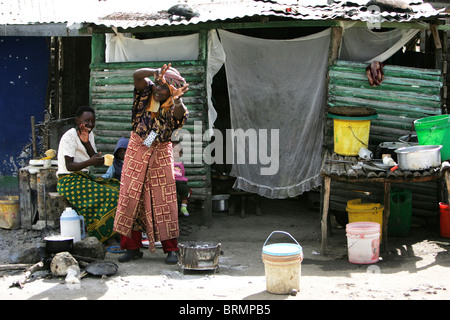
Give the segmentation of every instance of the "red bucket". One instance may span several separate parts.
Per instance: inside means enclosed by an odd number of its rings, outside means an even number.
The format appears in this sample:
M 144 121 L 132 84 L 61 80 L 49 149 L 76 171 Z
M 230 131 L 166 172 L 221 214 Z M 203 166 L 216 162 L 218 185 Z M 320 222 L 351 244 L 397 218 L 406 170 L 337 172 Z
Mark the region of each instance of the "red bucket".
M 442 202 L 439 203 L 440 213 L 440 235 L 443 237 L 450 238 L 450 211 L 449 204 Z

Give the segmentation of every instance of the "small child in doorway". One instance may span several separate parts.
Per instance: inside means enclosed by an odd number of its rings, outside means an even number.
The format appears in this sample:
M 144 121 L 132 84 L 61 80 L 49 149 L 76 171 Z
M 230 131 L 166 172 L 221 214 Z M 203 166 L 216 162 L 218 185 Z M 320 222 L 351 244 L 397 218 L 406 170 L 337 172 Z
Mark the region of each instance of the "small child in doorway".
M 177 193 L 181 198 L 182 203 L 181 204 L 181 213 L 185 216 L 189 216 L 189 213 L 187 209 L 187 205 L 190 192 L 187 182 L 189 181 L 185 176 L 185 169 L 181 159 L 183 151 L 182 150 L 182 146 L 180 142 L 176 141 L 172 141 L 173 148 L 174 162 L 174 172 L 176 184 Z
M 129 139 L 122 137 L 118 140 L 113 156 L 114 155 L 113 165 L 109 167 L 106 173 L 102 175 L 102 178 L 114 178 L 120 181 L 121 177 L 123 163 L 126 150 L 128 146 Z

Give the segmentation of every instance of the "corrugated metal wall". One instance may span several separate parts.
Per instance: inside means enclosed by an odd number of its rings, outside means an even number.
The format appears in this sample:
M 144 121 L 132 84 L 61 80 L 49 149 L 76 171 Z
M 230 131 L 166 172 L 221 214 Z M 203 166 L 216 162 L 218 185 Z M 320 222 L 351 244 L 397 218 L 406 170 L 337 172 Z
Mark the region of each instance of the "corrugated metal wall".
M 329 92 L 328 103 L 329 107 L 340 106 L 356 106 L 373 108 L 377 110 L 379 117 L 375 120 L 371 120 L 370 137 L 370 148 L 376 147 L 379 143 L 389 141 L 397 141 L 400 137 L 409 134 L 414 120 L 442 113 L 442 96 L 441 91 L 443 84 L 441 70 L 433 69 L 425 69 L 388 65 L 383 68 L 385 78 L 381 85 L 372 88 L 369 84 L 365 70 L 368 64 L 345 61 L 338 61 L 329 69 Z M 344 211 L 348 200 L 359 198 L 379 203 L 383 203 L 383 184 L 353 183 L 343 183 L 332 181 L 330 200 L 330 210 Z M 413 215 L 417 217 L 436 219 L 438 212 L 438 203 L 440 195 L 440 181 L 403 184 L 392 184 L 393 188 L 411 189 L 413 196 Z M 333 141 L 333 119 L 327 119 L 325 145 L 332 149 Z
M 338 61 L 330 67 L 329 102 L 329 106 L 358 106 L 376 109 L 379 115 L 378 119 L 371 121 L 370 143 L 375 145 L 386 141 L 398 141 L 398 138 L 409 133 L 414 120 L 428 116 L 441 114 L 441 92 L 443 81 L 440 70 L 434 69 L 425 69 L 387 65 L 383 69 L 385 78 L 381 85 L 372 88 L 369 84 L 365 70 L 368 64 L 345 61 Z
M 158 68 L 167 62 L 147 62 L 143 63 L 91 63 L 91 105 L 96 111 L 96 142 L 98 150 L 104 152 L 113 152 L 119 138 L 123 136 L 128 138 L 131 131 L 131 112 L 133 101 L 133 73 L 136 69 L 145 67 Z M 194 137 L 194 131 L 203 133 L 207 123 L 206 100 L 206 91 L 205 87 L 206 75 L 204 61 L 176 61 L 171 64 L 177 69 L 190 85 L 190 90 L 184 95 L 183 100 L 190 113 L 189 119 L 183 128 L 190 132 L 193 142 L 193 147 L 202 149 L 196 154 L 201 154 L 205 145 L 201 137 Z M 192 199 L 206 199 L 208 181 L 210 181 L 209 170 L 201 159 L 196 159 L 191 164 L 185 163 L 186 175 L 189 180 L 188 184 L 192 191 Z M 183 148 L 187 147 L 183 143 Z

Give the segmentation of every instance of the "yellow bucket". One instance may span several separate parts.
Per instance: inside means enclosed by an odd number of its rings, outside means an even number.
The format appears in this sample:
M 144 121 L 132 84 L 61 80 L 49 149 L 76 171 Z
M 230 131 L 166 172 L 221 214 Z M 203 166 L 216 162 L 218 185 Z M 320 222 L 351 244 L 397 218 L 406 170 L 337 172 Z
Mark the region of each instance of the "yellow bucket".
M 0 198 L 0 228 L 9 229 L 16 229 L 20 228 L 21 217 L 20 216 L 20 209 L 19 196 L 5 196 Z
M 346 210 L 348 213 L 348 217 L 349 223 L 358 222 L 375 222 L 380 224 L 380 231 L 382 235 L 383 217 L 384 206 L 379 203 L 362 203 L 362 199 L 355 199 L 347 202 Z
M 348 156 L 354 156 L 358 155 L 359 150 L 363 147 L 368 149 L 368 144 L 370 128 L 370 120 L 363 120 L 359 121 L 351 120 L 346 120 L 334 119 L 334 152 L 341 155 Z
M 334 152 L 337 154 L 347 156 L 357 156 L 361 147 L 368 148 L 371 119 L 375 119 L 378 117 L 377 113 L 365 116 L 350 116 L 328 113 L 329 117 L 334 119 Z

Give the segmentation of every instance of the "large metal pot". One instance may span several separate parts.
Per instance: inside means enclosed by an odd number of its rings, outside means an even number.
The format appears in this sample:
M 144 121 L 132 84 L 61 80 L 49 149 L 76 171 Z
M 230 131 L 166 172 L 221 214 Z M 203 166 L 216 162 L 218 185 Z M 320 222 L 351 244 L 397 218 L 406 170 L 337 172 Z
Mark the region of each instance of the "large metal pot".
M 49 253 L 57 253 L 66 251 L 69 252 L 72 250 L 73 246 L 73 242 L 74 238 L 73 237 L 69 237 L 58 235 L 54 235 L 56 236 L 49 236 L 44 238 L 46 245 L 46 251 Z
M 229 199 L 230 195 L 226 194 L 222 194 L 220 195 L 213 195 L 212 198 L 212 211 L 217 212 L 229 211 Z
M 394 150 L 397 154 L 399 168 L 402 170 L 409 170 L 413 171 L 418 170 L 424 170 L 428 169 L 432 167 L 437 167 L 441 165 L 441 159 L 440 150 L 442 147 L 442 145 L 424 145 L 422 146 L 417 146 L 405 147 Z

